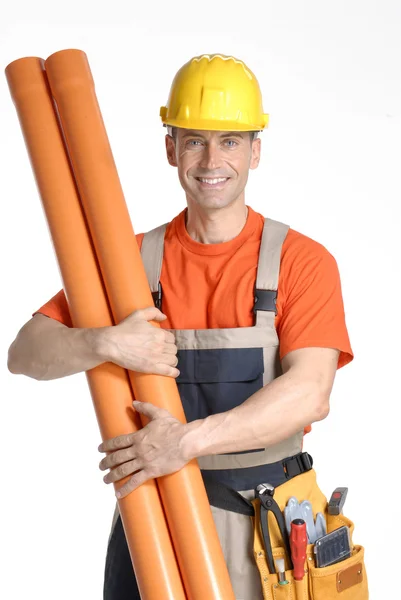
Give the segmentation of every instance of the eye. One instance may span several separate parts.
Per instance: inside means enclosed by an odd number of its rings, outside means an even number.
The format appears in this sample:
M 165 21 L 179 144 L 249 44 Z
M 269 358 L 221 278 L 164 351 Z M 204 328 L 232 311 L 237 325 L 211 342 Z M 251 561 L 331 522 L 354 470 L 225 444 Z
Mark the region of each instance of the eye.
M 236 140 L 232 139 L 229 139 L 225 140 L 225 143 L 228 147 L 233 148 L 237 146 L 238 144 L 238 142 Z
M 188 140 L 187 142 L 187 146 L 194 147 L 201 145 L 202 142 L 199 140 L 193 139 L 195 140 Z

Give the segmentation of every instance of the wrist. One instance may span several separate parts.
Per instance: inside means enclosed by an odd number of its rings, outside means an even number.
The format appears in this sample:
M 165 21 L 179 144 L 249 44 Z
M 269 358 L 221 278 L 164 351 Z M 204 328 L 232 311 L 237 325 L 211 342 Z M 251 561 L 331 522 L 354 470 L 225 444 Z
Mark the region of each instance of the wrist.
M 89 347 L 94 356 L 103 362 L 112 362 L 112 345 L 110 342 L 110 334 L 113 326 L 105 326 L 107 327 L 91 328 L 86 329 L 86 340 Z
M 200 419 L 186 424 L 183 436 L 181 442 L 183 453 L 188 462 L 195 458 L 202 455 L 203 449 L 203 439 L 204 419 Z

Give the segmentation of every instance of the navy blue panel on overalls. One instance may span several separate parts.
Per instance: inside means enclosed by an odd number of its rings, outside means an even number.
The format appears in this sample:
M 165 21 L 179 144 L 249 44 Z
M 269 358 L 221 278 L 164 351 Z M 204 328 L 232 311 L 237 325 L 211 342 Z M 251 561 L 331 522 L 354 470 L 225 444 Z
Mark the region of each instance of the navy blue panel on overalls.
M 263 357 L 263 348 L 224 348 L 221 349 L 181 350 L 177 352 L 180 375 L 176 379 L 186 418 L 188 422 L 198 419 L 202 419 L 214 414 L 225 412 L 232 409 L 241 404 L 257 391 L 263 387 L 263 374 L 264 370 Z

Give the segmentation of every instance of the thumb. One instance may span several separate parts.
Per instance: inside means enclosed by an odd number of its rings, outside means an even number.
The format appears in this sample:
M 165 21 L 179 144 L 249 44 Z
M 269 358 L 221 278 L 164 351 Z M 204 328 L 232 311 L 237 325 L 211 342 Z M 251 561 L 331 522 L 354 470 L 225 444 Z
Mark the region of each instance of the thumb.
M 154 307 L 148 307 L 141 310 L 139 315 L 136 315 L 143 319 L 147 321 L 155 320 L 156 321 L 161 321 L 166 319 L 167 318 L 158 308 Z
M 166 410 L 156 406 L 151 403 L 147 402 L 133 401 L 133 405 L 136 411 L 152 420 L 170 415 L 170 413 Z

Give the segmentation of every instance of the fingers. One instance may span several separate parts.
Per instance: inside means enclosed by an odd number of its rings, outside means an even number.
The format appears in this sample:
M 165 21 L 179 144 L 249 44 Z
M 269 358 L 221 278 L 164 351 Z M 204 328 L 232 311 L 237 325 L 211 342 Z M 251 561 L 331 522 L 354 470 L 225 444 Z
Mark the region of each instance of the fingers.
M 165 364 L 169 366 L 176 367 L 178 364 L 178 357 L 173 353 L 163 353 L 158 356 L 158 362 Z
M 170 343 L 166 342 L 168 343 L 164 346 L 164 352 L 168 354 L 172 354 L 176 355 L 178 351 L 178 349 L 175 343 Z
M 131 477 L 127 483 L 122 486 L 116 493 L 116 497 L 119 499 L 123 498 L 146 481 L 151 478 L 148 473 L 144 470 L 140 470 Z
M 106 484 L 113 483 L 122 479 L 138 471 L 141 467 L 140 461 L 137 459 L 133 459 L 112 470 L 106 475 L 105 475 L 103 479 Z
M 169 344 L 175 344 L 175 337 L 173 333 L 166 330 L 162 330 L 165 336 L 165 342 Z
M 127 317 L 121 323 L 133 320 L 136 321 L 140 320 L 145 321 L 163 321 L 168 317 L 155 307 L 148 307 L 146 308 L 137 310 L 132 313 Z M 165 329 L 154 328 L 153 335 L 162 342 L 170 344 L 175 344 L 175 337 L 173 333 Z
M 171 349 L 165 347 L 162 353 L 155 353 L 153 356 L 154 363 L 149 366 L 149 372 L 152 373 L 168 376 L 176 378 L 180 375 L 180 371 L 176 368 L 179 362 L 179 358 L 176 354 L 177 350 L 175 345 L 171 345 Z
M 142 373 L 160 375 L 172 377 L 177 377 L 180 375 L 180 371 L 176 368 L 174 366 L 170 366 L 164 362 L 159 362 L 157 359 L 157 362 L 151 361 L 143 361 L 138 370 L 138 372 Z
M 167 317 L 160 310 L 155 307 L 146 307 L 148 308 L 141 309 L 134 312 L 133 315 L 138 319 L 142 319 L 148 321 L 152 320 L 161 321 L 165 320 Z
M 168 317 L 155 307 L 149 307 L 134 312 L 133 315 L 136 319 L 142 319 L 148 321 L 154 320 L 157 321 L 163 321 Z M 160 329 L 157 333 L 160 337 L 160 340 L 166 343 L 171 344 L 175 344 L 175 337 L 173 333 L 167 330 Z
M 103 471 L 105 470 L 114 468 L 135 458 L 134 449 L 132 448 L 116 451 L 103 458 L 99 465 L 99 469 Z
M 153 333 L 157 340 L 165 344 L 171 344 L 175 345 L 175 338 L 174 334 L 170 331 L 165 329 L 159 328 L 153 328 Z
M 156 364 L 153 371 L 151 372 L 160 375 L 167 376 L 175 378 L 179 377 L 180 373 L 180 371 L 176 368 L 163 364 Z
M 107 452 L 117 450 L 123 448 L 127 448 L 132 446 L 134 439 L 135 433 L 131 433 L 116 437 L 101 443 L 98 448 L 99 452 Z
M 169 330 L 153 325 L 146 321 L 153 320 L 163 321 L 168 317 L 155 307 L 148 307 L 134 312 L 118 325 L 120 329 L 115 332 L 115 341 L 111 355 L 112 361 L 124 368 L 137 372 L 161 375 L 176 378 L 181 374 L 177 368 L 178 362 L 177 354 L 178 348 L 175 342 L 175 335 Z
M 135 409 L 142 414 L 152 419 L 169 417 L 173 416 L 167 410 L 154 405 L 154 404 L 147 402 L 134 401 L 133 404 Z

